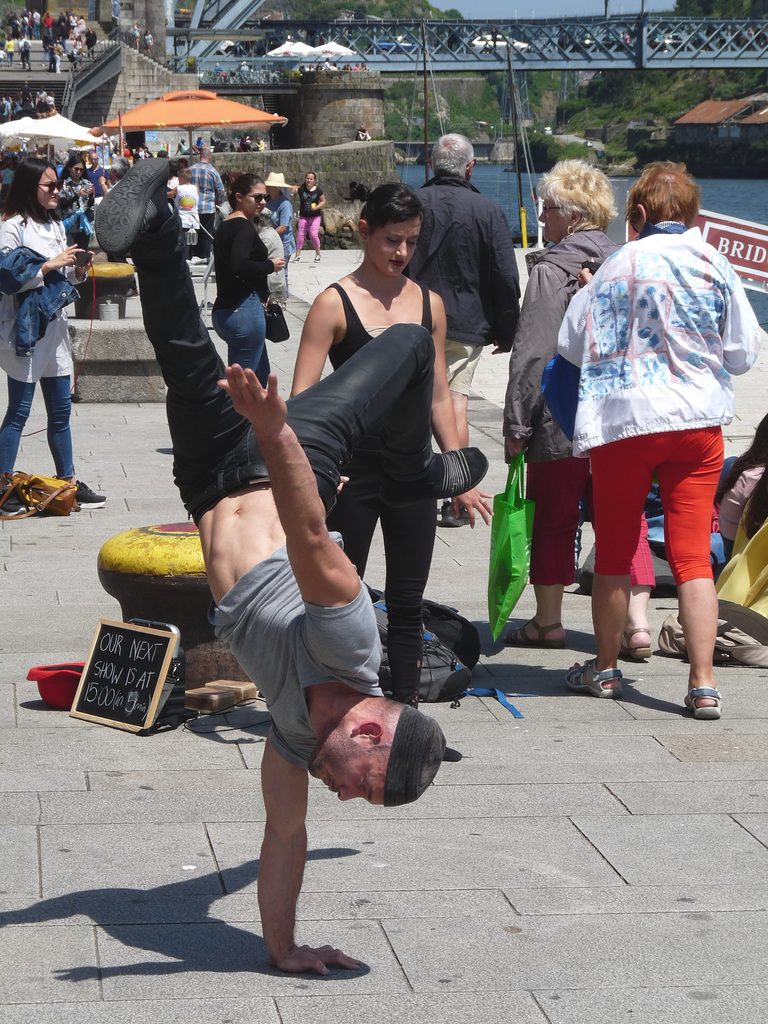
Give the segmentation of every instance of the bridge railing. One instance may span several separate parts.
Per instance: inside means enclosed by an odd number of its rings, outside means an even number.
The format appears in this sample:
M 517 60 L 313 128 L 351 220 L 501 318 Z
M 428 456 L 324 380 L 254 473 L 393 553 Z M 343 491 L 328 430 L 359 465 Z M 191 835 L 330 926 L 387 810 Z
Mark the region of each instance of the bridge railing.
M 768 66 L 768 21 L 752 19 L 699 19 L 657 15 L 632 15 L 618 17 L 521 20 L 426 21 L 424 27 L 428 57 L 433 70 L 444 71 L 504 67 L 509 57 L 514 67 L 521 70 L 580 68 L 590 69 L 615 68 Z M 287 39 L 300 40 L 312 46 L 333 40 L 354 49 L 356 57 L 340 59 L 340 63 L 357 59 L 381 71 L 400 71 L 413 68 L 423 60 L 422 25 L 420 21 L 272 21 L 259 23 L 250 49 L 257 58 Z

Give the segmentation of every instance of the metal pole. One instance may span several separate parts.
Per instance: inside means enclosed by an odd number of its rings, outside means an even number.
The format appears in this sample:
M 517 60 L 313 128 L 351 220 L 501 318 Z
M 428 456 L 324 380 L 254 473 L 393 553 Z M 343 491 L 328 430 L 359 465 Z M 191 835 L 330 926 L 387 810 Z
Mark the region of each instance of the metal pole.
M 517 182 L 519 212 L 523 249 L 528 247 L 527 237 L 526 214 L 522 194 L 521 170 L 519 160 L 517 129 L 516 88 L 512 70 L 510 46 L 507 45 L 507 60 L 512 117 L 514 164 Z
M 421 25 L 421 29 L 423 53 L 423 83 L 424 105 L 424 151 L 425 173 L 425 183 L 429 181 L 429 153 L 428 130 L 428 94 L 427 71 L 427 54 L 426 41 L 425 20 L 422 19 Z

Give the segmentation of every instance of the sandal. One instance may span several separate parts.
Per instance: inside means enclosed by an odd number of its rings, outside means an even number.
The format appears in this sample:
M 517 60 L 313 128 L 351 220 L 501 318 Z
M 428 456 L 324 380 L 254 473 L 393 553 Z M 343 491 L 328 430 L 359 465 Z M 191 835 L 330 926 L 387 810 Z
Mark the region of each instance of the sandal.
M 694 718 L 702 720 L 717 720 L 721 718 L 721 714 L 722 698 L 717 689 L 708 687 L 701 687 L 692 689 L 687 691 L 684 699 L 684 703 L 693 713 Z M 698 698 L 710 698 L 715 700 L 717 704 L 698 707 L 695 702 Z
M 650 637 L 650 628 L 641 627 L 623 630 L 619 653 L 620 657 L 627 658 L 631 660 L 645 660 L 651 657 L 652 651 L 650 644 L 633 647 L 631 644 L 632 637 L 639 633 L 648 633 Z
M 578 665 L 567 671 L 565 677 L 568 687 L 577 692 L 585 692 L 599 698 L 616 698 L 621 697 L 621 688 L 622 672 L 618 668 L 599 671 L 595 669 L 596 659 L 589 659 L 583 665 Z M 613 680 L 619 680 L 619 686 L 606 688 L 602 685 Z
M 564 648 L 566 643 L 565 637 L 547 639 L 547 635 L 555 630 L 562 628 L 562 623 L 560 622 L 541 627 L 534 618 L 530 620 L 520 627 L 502 638 L 502 643 L 507 646 L 532 647 L 536 648 L 559 649 Z M 533 637 L 528 631 L 530 627 L 533 631 Z

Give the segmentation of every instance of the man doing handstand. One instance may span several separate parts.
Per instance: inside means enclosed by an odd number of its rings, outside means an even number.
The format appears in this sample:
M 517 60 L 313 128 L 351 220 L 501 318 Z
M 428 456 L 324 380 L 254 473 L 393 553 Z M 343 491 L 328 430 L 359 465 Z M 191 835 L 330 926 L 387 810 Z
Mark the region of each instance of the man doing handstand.
M 434 354 L 431 335 L 419 325 L 399 325 L 372 341 L 338 371 L 287 403 L 279 395 L 274 374 L 264 390 L 251 370 L 223 366 L 201 320 L 186 262 L 183 234 L 166 201 L 167 162 L 147 159 L 138 163 L 104 198 L 96 214 L 97 239 L 108 254 L 130 252 L 138 275 L 145 327 L 168 387 L 167 412 L 174 453 L 174 477 L 186 507 L 197 523 L 215 609 L 214 624 L 266 700 L 273 721 L 261 764 L 266 821 L 258 879 L 258 896 L 266 948 L 272 964 L 283 970 L 328 972 L 328 965 L 356 969 L 360 962 L 331 947 L 296 946 L 294 939 L 295 914 L 305 863 L 308 771 L 344 800 L 359 797 L 388 807 L 414 801 L 428 788 L 439 766 L 446 742 L 435 721 L 414 709 L 385 699 L 378 685 L 380 646 L 372 603 L 351 562 L 324 524 L 339 487 L 339 471 L 361 436 L 380 428 L 386 470 L 381 499 L 396 504 L 463 493 L 483 479 L 488 463 L 476 448 L 435 455 L 431 449 L 430 421 Z

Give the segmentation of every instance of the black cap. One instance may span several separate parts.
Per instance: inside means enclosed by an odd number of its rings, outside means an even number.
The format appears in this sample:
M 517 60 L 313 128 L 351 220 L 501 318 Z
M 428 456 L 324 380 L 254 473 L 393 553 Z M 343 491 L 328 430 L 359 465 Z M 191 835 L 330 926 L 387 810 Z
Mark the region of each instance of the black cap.
M 397 806 L 416 801 L 431 783 L 441 763 L 446 743 L 442 730 L 434 720 L 409 706 L 404 706 L 398 720 L 392 743 L 385 782 L 384 806 Z

